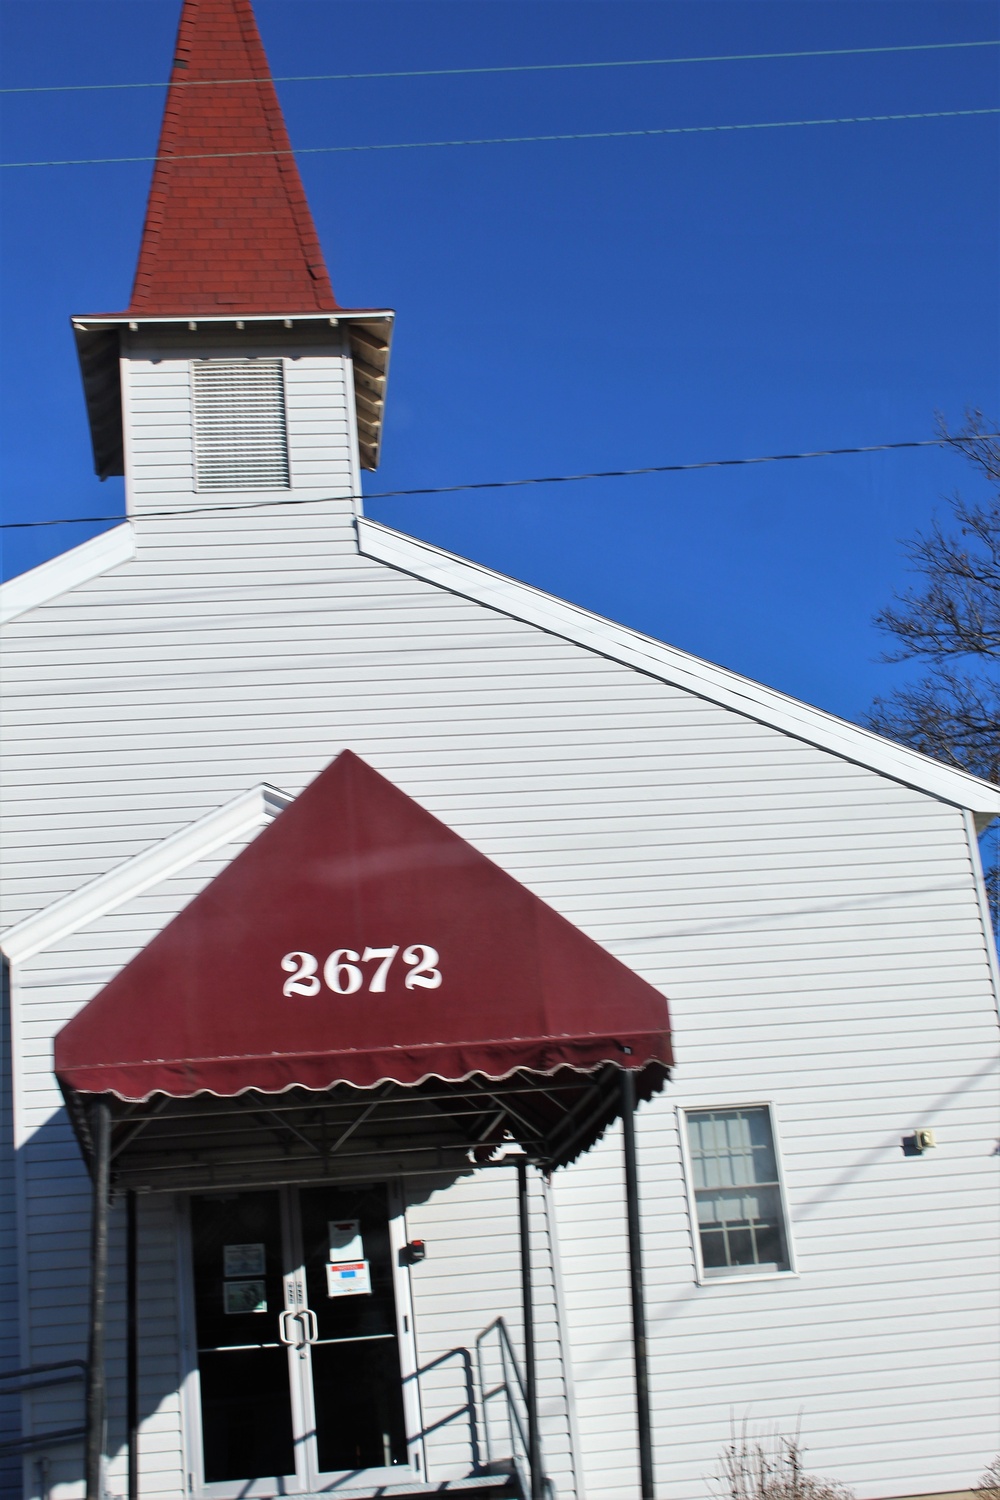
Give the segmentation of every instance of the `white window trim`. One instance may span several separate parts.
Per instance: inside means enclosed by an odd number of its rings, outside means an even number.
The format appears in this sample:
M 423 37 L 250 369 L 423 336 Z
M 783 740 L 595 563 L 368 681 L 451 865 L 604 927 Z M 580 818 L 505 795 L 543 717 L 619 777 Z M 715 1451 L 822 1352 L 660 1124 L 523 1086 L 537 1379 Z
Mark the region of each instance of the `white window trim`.
M 780 1142 L 780 1124 L 775 1103 L 767 1099 L 739 1099 L 722 1102 L 716 1098 L 705 1102 L 693 1102 L 676 1106 L 677 1122 L 686 1195 L 696 1283 L 700 1286 L 730 1285 L 735 1282 L 752 1285 L 775 1280 L 785 1281 L 799 1278 Z M 687 1115 L 706 1111 L 745 1110 L 761 1108 L 769 1110 L 780 1203 L 782 1212 L 788 1266 L 782 1270 L 750 1271 L 739 1268 L 706 1274 L 703 1262 L 696 1203 L 693 1164 L 690 1153 Z
M 283 419 L 285 432 L 286 466 L 288 480 L 287 489 L 281 493 L 287 493 L 295 489 L 295 474 L 293 452 L 292 430 L 289 406 L 289 360 L 287 356 L 280 356 Z

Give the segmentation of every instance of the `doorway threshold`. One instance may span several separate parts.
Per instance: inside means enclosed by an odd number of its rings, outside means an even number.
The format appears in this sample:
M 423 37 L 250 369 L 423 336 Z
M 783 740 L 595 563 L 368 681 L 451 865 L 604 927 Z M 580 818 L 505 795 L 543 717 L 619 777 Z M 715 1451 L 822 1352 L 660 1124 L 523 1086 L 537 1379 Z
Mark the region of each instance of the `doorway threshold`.
M 356 1487 L 349 1484 L 340 1485 L 312 1494 L 301 1496 L 297 1500 L 425 1500 L 438 1495 L 459 1498 L 467 1495 L 472 1500 L 521 1500 L 522 1492 L 515 1473 L 511 1471 L 474 1475 L 449 1480 L 433 1481 L 400 1480 Z

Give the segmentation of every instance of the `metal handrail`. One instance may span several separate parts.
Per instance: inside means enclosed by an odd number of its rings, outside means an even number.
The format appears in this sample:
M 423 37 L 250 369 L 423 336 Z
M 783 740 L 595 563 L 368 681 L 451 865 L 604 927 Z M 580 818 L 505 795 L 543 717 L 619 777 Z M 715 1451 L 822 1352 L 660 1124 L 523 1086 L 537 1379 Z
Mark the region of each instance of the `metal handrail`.
M 499 1333 L 500 1341 L 505 1348 L 508 1356 L 516 1379 L 519 1392 L 523 1400 L 527 1399 L 524 1381 L 517 1361 L 516 1356 L 505 1318 L 501 1316 L 481 1332 L 476 1341 L 478 1351 L 486 1337 L 495 1330 Z
M 428 1426 L 422 1427 L 418 1435 L 421 1439 L 464 1415 L 468 1417 L 473 1473 L 481 1473 L 475 1391 L 471 1356 L 467 1348 L 459 1347 L 448 1351 L 404 1377 L 404 1383 L 415 1380 L 452 1359 L 459 1358 L 463 1366 L 466 1400 L 464 1405 Z
M 71 1383 L 85 1379 L 88 1367 L 83 1360 L 68 1360 L 34 1365 L 0 1374 L 0 1394 L 26 1393 Z M 0 1455 L 26 1454 L 83 1440 L 87 1430 L 81 1426 L 31 1434 L 18 1438 L 0 1442 Z
M 518 1362 L 505 1318 L 500 1315 L 476 1337 L 476 1355 L 483 1414 L 487 1462 L 493 1463 L 492 1444 L 487 1402 L 501 1394 L 505 1394 L 511 1443 L 511 1457 L 518 1466 L 520 1457 L 515 1451 L 515 1430 L 526 1460 L 529 1448 L 526 1424 L 512 1396 L 513 1392 L 508 1376 L 508 1366 L 512 1372 L 522 1403 L 527 1404 L 525 1384 Z M 502 1376 L 500 1384 L 487 1388 L 483 1359 L 483 1345 L 494 1332 L 498 1335 Z M 553 1481 L 543 1472 L 542 1482 L 547 1496 L 555 1500 L 555 1491 Z
M 511 1398 L 511 1391 L 507 1376 L 508 1358 L 522 1402 L 527 1402 L 524 1384 L 516 1359 L 505 1319 L 500 1315 L 476 1337 L 476 1355 L 480 1389 L 484 1412 L 484 1428 L 488 1463 L 493 1459 L 490 1428 L 486 1403 L 502 1392 L 507 1398 L 507 1411 L 511 1437 L 512 1457 L 516 1457 L 514 1451 L 514 1426 L 526 1455 L 528 1448 L 526 1429 L 515 1403 Z M 502 1382 L 491 1389 L 487 1388 L 483 1358 L 483 1344 L 494 1332 L 499 1336 Z

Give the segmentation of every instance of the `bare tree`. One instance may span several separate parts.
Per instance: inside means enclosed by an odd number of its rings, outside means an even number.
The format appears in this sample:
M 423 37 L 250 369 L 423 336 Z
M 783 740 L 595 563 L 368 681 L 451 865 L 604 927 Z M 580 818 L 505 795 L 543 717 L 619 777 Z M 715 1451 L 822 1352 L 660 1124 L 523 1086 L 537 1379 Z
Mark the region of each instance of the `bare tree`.
M 940 434 L 969 460 L 994 491 L 986 502 L 970 503 L 955 495 L 951 502 L 956 531 L 937 524 L 904 544 L 913 571 L 921 576 L 921 586 L 904 591 L 875 617 L 875 624 L 895 642 L 881 659 L 892 664 L 916 658 L 930 667 L 922 678 L 875 699 L 867 717 L 869 727 L 944 762 L 1000 784 L 1000 440 L 996 423 L 988 423 L 980 411 L 971 411 L 961 431 L 950 434 L 942 422 Z M 984 858 L 994 925 L 1000 923 L 1000 865 L 995 834 L 989 840 L 993 856 Z
M 980 1479 L 975 1493 L 985 1500 L 1000 1500 L 1000 1454 L 991 1463 Z
M 797 1435 L 791 1438 L 777 1433 L 765 1438 L 749 1436 L 745 1421 L 740 1433 L 734 1432 L 728 1445 L 719 1458 L 719 1467 L 712 1483 L 720 1500 L 853 1500 L 853 1492 L 835 1482 L 824 1480 L 807 1473 L 804 1467 L 804 1451 Z

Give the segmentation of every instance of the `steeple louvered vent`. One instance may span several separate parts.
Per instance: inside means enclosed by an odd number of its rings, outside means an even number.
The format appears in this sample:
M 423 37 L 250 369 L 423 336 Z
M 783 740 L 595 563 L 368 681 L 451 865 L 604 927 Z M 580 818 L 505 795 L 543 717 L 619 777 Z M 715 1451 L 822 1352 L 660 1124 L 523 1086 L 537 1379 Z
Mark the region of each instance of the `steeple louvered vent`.
M 283 362 L 279 359 L 214 359 L 192 362 L 196 480 L 198 491 L 288 488 L 290 483 L 286 423 Z

